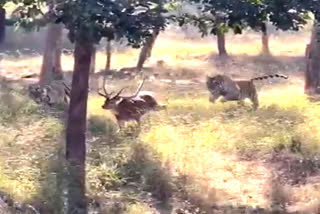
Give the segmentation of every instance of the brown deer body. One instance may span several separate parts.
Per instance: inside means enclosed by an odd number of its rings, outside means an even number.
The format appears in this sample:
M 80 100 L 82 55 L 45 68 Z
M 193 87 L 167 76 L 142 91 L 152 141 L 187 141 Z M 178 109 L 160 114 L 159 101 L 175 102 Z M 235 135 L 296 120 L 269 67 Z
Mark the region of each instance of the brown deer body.
M 99 92 L 99 96 L 100 95 L 106 98 L 105 102 L 102 106 L 103 109 L 110 110 L 113 112 L 117 120 L 120 130 L 126 121 L 130 121 L 135 120 L 140 126 L 140 120 L 143 115 L 150 111 L 155 111 L 164 109 L 167 107 L 158 103 L 150 91 L 140 91 L 145 80 L 145 78 L 140 85 L 138 89 L 134 95 L 130 96 L 122 96 L 119 94 L 126 88 L 122 88 L 115 96 L 111 97 L 112 93 L 108 94 L 104 86 L 104 94 Z

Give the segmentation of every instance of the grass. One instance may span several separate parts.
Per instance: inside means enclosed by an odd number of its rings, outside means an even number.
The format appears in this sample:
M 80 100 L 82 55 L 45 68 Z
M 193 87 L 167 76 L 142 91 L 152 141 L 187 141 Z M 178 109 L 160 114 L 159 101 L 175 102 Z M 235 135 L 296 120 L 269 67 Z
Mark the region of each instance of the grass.
M 36 201 L 42 204 L 44 198 L 50 200 L 56 197 L 55 179 L 58 163 L 56 159 L 60 148 L 61 133 L 63 129 L 62 123 L 57 119 L 44 114 L 38 106 L 24 95 L 22 90 L 14 87 L 10 90 L 9 84 L 5 82 L 1 82 L 1 91 L 0 95 L 2 102 L 0 106 L 1 112 L 0 129 L 1 127 L 0 138 L 0 144 L 2 148 L 0 156 L 0 191 L 4 192 L 14 200 L 26 203 L 33 203 Z
M 252 41 L 241 45 L 237 38 L 230 38 L 229 52 L 235 55 L 223 68 L 216 62 L 209 61 L 214 41 L 206 39 L 187 43 L 179 38 L 175 38 L 169 33 L 160 37 L 155 46 L 154 57 L 150 59 L 149 65 L 155 64 L 157 60 L 164 60 L 178 78 L 198 78 L 212 72 L 229 72 L 234 75 L 247 77 L 261 73 L 276 72 L 289 74 L 291 80 L 259 85 L 260 108 L 253 112 L 249 101 L 242 107 L 235 102 L 211 104 L 208 100 L 208 93 L 202 85 L 191 85 L 185 88 L 177 86 L 158 86 L 156 82 L 144 86 L 160 93 L 168 105 L 167 110 L 148 114 L 143 118 L 142 127 L 137 128 L 134 123 L 128 123 L 126 129 L 118 133 L 115 119 L 111 112 L 102 110 L 103 98 L 90 94 L 88 103 L 87 164 L 87 186 L 90 203 L 90 211 L 98 213 L 154 213 L 161 201 L 160 209 L 168 211 L 172 200 L 187 200 L 205 210 L 213 205 L 218 206 L 222 213 L 240 213 L 236 210 L 226 211 L 227 207 L 249 208 L 262 207 L 269 211 L 275 202 L 293 204 L 288 207 L 315 213 L 320 195 L 317 181 L 294 186 L 287 183 L 282 184 L 283 193 L 274 193 L 275 173 L 279 173 L 266 158 L 280 150 L 302 158 L 318 157 L 320 152 L 320 108 L 318 103 L 312 102 L 304 95 L 299 70 L 304 66 L 295 57 L 303 56 L 305 35 L 287 35 L 282 38 L 274 38 L 271 43 L 273 54 L 280 57 L 271 60 L 258 57 L 258 40 L 256 35 L 247 35 Z M 22 89 L 8 83 L 1 85 L 0 102 L 0 191 L 6 193 L 15 200 L 31 204 L 38 209 L 45 207 L 44 213 L 59 213 L 56 207 L 60 206 L 61 193 L 59 187 L 62 161 L 60 157 L 63 152 L 63 122 L 51 114 L 46 114 L 26 96 Z M 137 51 L 115 54 L 113 63 L 115 67 L 128 67 L 136 62 Z M 37 70 L 41 59 L 33 58 L 14 62 L 4 59 L 3 66 L 13 71 L 29 64 Z M 70 71 L 73 66 L 68 56 L 63 56 L 63 68 Z M 295 153 L 291 151 L 292 145 L 297 139 L 301 144 L 301 148 Z M 104 68 L 104 54 L 99 53 L 97 67 Z M 284 40 L 296 39 L 293 46 L 282 45 Z M 295 58 L 288 61 L 280 59 L 284 52 L 287 57 Z
M 206 97 L 193 99 L 192 97 L 181 98 L 170 101 L 168 114 L 162 113 L 161 118 L 156 118 L 151 129 L 142 136 L 145 142 L 151 142 L 162 151 L 161 147 L 168 148 L 170 152 L 175 146 L 180 153 L 184 148 L 189 146 L 194 149 L 203 147 L 204 151 L 208 149 L 221 150 L 229 152 L 246 151 L 248 152 L 256 150 L 260 152 L 269 152 L 280 143 L 285 144 L 290 144 L 291 137 L 296 136 L 312 136 L 315 138 L 313 142 L 314 148 L 317 146 L 319 137 L 315 132 L 306 130 L 315 128 L 312 124 L 318 119 L 320 112 L 319 106 L 308 101 L 306 97 L 298 91 L 299 87 L 288 87 L 281 90 L 269 90 L 260 95 L 261 105 L 260 109 L 256 112 L 251 111 L 249 102 L 245 108 L 240 108 L 236 103 L 221 103 L 211 104 Z M 319 152 L 319 150 L 310 149 L 305 152 Z M 308 141 L 307 145 L 311 145 Z

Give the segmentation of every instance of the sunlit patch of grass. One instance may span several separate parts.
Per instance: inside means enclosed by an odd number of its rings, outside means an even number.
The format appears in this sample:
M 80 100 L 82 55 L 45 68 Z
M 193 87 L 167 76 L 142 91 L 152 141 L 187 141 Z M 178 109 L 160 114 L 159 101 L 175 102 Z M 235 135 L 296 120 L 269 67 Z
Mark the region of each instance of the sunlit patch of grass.
M 90 115 L 98 115 L 103 116 L 103 115 L 108 117 L 112 117 L 112 113 L 111 112 L 106 110 L 102 108 L 102 106 L 104 102 L 104 98 L 103 98 L 99 96 L 91 96 L 93 97 L 89 97 L 88 106 L 88 111 Z
M 151 208 L 146 205 L 142 203 L 133 203 L 135 204 L 130 204 L 127 209 L 126 213 L 129 214 L 150 214 L 154 213 L 154 211 L 150 209 Z
M 262 102 L 262 106 L 268 108 L 268 106 L 276 105 L 278 107 L 283 110 L 295 110 L 299 111 L 308 108 L 311 104 L 307 97 L 305 96 L 303 92 L 303 88 L 301 86 L 293 85 L 292 86 L 278 87 L 268 90 L 262 91 L 264 92 L 259 93 L 259 98 Z
M 88 121 L 89 122 L 88 127 L 90 131 L 96 135 L 100 135 L 114 133 L 116 130 L 116 128 L 109 119 L 105 118 L 101 116 L 91 116 Z
M 298 89 L 298 87 L 288 87 L 286 88 L 268 90 L 260 95 L 261 107 L 255 112 L 251 110 L 251 104 L 247 103 L 245 107 L 241 107 L 235 102 L 222 103 L 218 101 L 214 104 L 209 102 L 207 97 L 193 98 L 184 97 L 171 100 L 168 109 L 167 114 L 162 114 L 159 122 L 154 121 L 150 131 L 142 135 L 146 142 L 150 142 L 159 149 L 164 148 L 170 148 L 169 151 L 175 151 L 174 147 L 177 146 L 179 151 L 190 146 L 195 148 L 214 149 L 222 149 L 222 150 L 255 152 L 257 151 L 266 152 L 271 150 L 280 144 L 289 145 L 293 137 L 301 134 L 301 126 L 317 129 L 311 124 L 317 124 L 314 121 L 320 113 L 320 107 L 310 102 Z M 316 136 L 311 132 L 306 133 L 310 136 Z M 167 154 L 167 150 L 163 152 Z
M 0 106 L 0 123 L 8 123 L 13 122 L 17 120 L 22 120 L 31 115 L 35 114 L 39 109 L 39 108 L 34 102 L 18 93 L 13 91 L 9 91 L 7 90 L 3 92 L 0 92 L 0 98 L 2 102 Z
M 104 100 L 104 99 L 99 96 L 93 96 L 89 98 L 88 105 L 88 110 L 89 126 L 89 130 L 96 134 L 107 134 L 109 135 L 115 132 L 118 127 L 117 126 L 116 120 L 112 112 L 104 109 L 102 107 Z

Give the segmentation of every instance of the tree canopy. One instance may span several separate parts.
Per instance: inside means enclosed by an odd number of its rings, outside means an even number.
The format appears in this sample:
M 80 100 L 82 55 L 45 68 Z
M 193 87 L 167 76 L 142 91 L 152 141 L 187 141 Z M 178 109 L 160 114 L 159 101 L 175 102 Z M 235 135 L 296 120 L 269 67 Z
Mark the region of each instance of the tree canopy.
M 72 42 L 78 39 L 85 40 L 97 43 L 104 37 L 111 41 L 116 37 L 126 37 L 131 45 L 138 48 L 144 42 L 146 37 L 151 35 L 152 29 L 156 26 L 160 26 L 162 29 L 165 25 L 165 19 L 160 19 L 157 15 L 158 5 L 153 1 L 142 1 L 119 0 L 115 1 L 111 0 L 105 1 L 92 1 L 82 0 L 76 1 L 68 0 L 56 6 L 56 23 L 62 22 L 69 31 L 69 37 Z
M 262 23 L 268 21 L 272 23 L 277 28 L 283 30 L 299 30 L 302 26 L 306 24 L 309 18 L 309 13 L 311 12 L 317 16 L 320 10 L 319 2 L 312 0 L 189 0 L 189 2 L 198 8 L 199 12 L 198 14 L 185 14 L 182 16 L 176 18 L 180 25 L 187 23 L 190 23 L 198 27 L 202 35 L 212 34 L 216 35 L 218 30 L 226 32 L 231 29 L 237 34 L 241 34 L 243 29 L 249 27 L 253 29 L 260 28 Z

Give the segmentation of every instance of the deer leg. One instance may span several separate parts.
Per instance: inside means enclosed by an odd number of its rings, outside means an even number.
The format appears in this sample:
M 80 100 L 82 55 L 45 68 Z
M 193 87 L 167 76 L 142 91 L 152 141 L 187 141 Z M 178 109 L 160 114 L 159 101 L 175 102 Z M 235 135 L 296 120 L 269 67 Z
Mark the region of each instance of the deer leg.
M 221 104 L 222 103 L 226 103 L 224 102 L 230 101 L 224 97 L 220 99 Z
M 118 128 L 119 128 L 117 132 L 117 133 L 121 131 L 123 129 L 124 125 L 124 121 L 121 120 L 117 120 Z
M 136 121 L 139 128 L 141 125 L 141 123 L 140 118 L 136 118 Z

